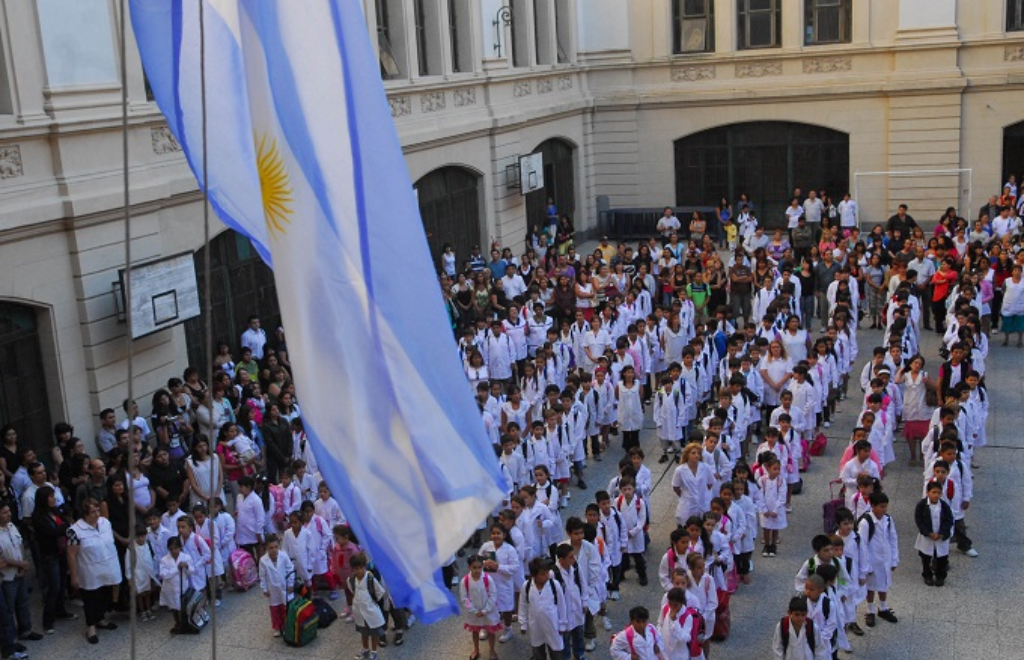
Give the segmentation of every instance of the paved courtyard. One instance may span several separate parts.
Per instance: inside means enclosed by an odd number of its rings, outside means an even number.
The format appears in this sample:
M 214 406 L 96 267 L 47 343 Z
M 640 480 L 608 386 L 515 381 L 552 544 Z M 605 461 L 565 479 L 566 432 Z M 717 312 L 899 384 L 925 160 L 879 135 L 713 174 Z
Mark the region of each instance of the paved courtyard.
M 1024 350 L 1000 347 L 1001 337 L 995 336 L 989 362 L 989 391 L 992 401 L 989 423 L 990 445 L 979 454 L 975 485 L 975 504 L 968 513 L 968 524 L 980 556 L 974 560 L 954 552 L 948 584 L 942 590 L 925 586 L 919 576 L 912 511 L 921 489 L 920 468 L 906 468 L 906 446 L 897 446 L 897 460 L 884 481 L 900 537 L 901 565 L 889 598 L 901 621 L 895 625 L 882 621 L 864 637 L 852 639 L 855 657 L 876 659 L 1021 657 L 1024 640 L 1024 609 L 1019 607 L 1019 590 L 1014 585 L 1024 538 L 1024 515 L 1017 504 L 1024 498 L 1024 482 L 1014 472 L 1024 446 L 1024 382 L 1021 378 Z M 713 657 L 768 659 L 772 629 L 791 595 L 794 574 L 810 552 L 809 539 L 821 530 L 821 503 L 828 498 L 828 482 L 835 472 L 838 455 L 857 413 L 851 396 L 829 433 L 830 443 L 826 455 L 815 460 L 805 478 L 805 493 L 793 499 L 795 509 L 775 559 L 762 559 L 756 553 L 753 585 L 743 586 L 732 600 L 732 634 L 727 642 L 712 646 Z M 310 647 L 293 649 L 272 637 L 265 602 L 257 590 L 244 595 L 228 594 L 217 612 L 216 636 L 209 628 L 197 637 L 170 637 L 171 618 L 164 610 L 156 622 L 138 623 L 135 657 L 148 660 L 212 657 L 215 638 L 217 659 L 246 660 L 256 657 L 295 658 L 353 658 L 360 644 L 352 625 L 340 621 L 324 631 Z M 120 619 L 121 629 L 102 634 L 99 646 L 86 645 L 80 621 L 60 624 L 56 635 L 29 645 L 32 658 L 72 658 L 82 660 L 130 657 L 128 622 Z M 403 647 L 389 647 L 381 652 L 383 659 L 468 658 L 472 645 L 458 618 L 430 626 L 415 625 Z M 652 543 L 647 559 L 655 566 L 668 542 L 675 502 L 668 470 L 649 459 L 656 485 L 652 497 Z M 629 608 L 639 603 L 655 610 L 661 597 L 656 578 L 643 590 L 631 579 L 623 584 L 622 600 L 609 606 L 618 630 L 625 624 Z M 608 460 L 590 466 L 587 479 L 592 489 L 586 493 L 575 491 L 569 509 L 578 516 L 594 490 L 610 480 L 619 452 L 614 449 Z M 499 648 L 501 658 L 529 658 L 527 640 L 519 636 Z M 881 337 L 877 331 L 861 331 L 861 356 L 870 355 L 870 345 Z M 589 656 L 597 660 L 608 658 L 608 634 L 601 632 L 598 649 Z M 653 454 L 657 442 L 652 428 L 642 434 L 643 447 Z M 930 332 L 924 340 L 926 356 L 936 355 L 937 340 Z M 929 372 L 936 374 L 938 360 L 929 358 Z

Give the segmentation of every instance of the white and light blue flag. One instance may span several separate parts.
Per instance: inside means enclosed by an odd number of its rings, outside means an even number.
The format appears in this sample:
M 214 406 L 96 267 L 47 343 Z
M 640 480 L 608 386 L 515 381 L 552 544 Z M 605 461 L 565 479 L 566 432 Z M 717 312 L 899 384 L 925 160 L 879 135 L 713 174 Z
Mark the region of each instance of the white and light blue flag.
M 153 93 L 199 182 L 203 181 L 199 2 L 203 1 L 209 200 L 223 222 L 250 238 L 275 275 L 304 422 L 322 472 L 362 543 L 368 548 L 397 604 L 430 621 L 458 611 L 450 593 L 439 585 L 438 571 L 502 499 L 504 484 L 471 392 L 465 386 L 409 177 L 384 91 L 360 1 L 340 0 L 131 0 L 131 20 Z

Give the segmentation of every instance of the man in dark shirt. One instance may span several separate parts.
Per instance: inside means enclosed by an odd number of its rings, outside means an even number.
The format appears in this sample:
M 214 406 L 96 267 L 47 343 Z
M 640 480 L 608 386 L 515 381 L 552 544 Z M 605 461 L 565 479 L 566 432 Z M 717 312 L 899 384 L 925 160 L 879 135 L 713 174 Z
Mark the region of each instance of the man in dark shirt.
M 751 316 L 751 306 L 753 273 L 745 254 L 743 248 L 737 248 L 733 264 L 729 269 L 728 275 L 730 284 L 730 301 L 733 318 L 737 321 L 741 319 L 746 322 Z
M 828 326 L 828 317 L 829 307 L 827 297 L 827 291 L 829 286 L 835 279 L 835 274 L 840 271 L 841 265 L 835 260 L 831 251 L 827 250 L 822 253 L 822 260 L 818 262 L 815 268 L 815 292 L 818 303 L 818 314 L 823 328 Z
M 909 207 L 905 204 L 900 204 L 897 213 L 889 218 L 886 226 L 886 230 L 891 238 L 894 229 L 899 229 L 903 238 L 908 238 L 912 229 L 918 226 L 915 220 L 907 212 Z
M 179 464 L 171 464 L 168 451 L 162 447 L 155 449 L 153 461 L 148 476 L 152 487 L 156 495 L 156 508 L 162 512 L 166 511 L 166 502 L 172 499 L 181 502 L 185 477 Z

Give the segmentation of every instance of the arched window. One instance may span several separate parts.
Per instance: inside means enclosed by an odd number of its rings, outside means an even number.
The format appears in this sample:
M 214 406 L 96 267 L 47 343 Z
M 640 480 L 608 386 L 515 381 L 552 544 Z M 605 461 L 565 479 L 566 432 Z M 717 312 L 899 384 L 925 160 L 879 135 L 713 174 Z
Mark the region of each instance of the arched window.
M 479 176 L 471 170 L 454 165 L 433 170 L 415 183 L 421 216 L 434 264 L 440 272 L 442 248 L 445 243 L 450 243 L 455 251 L 457 262 L 457 269 L 461 269 L 462 262 L 468 259 L 472 247 L 481 243 L 481 222 Z
M 37 319 L 37 310 L 31 307 L 7 303 L 0 303 L 0 426 L 11 424 L 17 431 L 20 445 L 31 446 L 41 453 L 52 441 L 52 428 Z
M 544 169 L 544 188 L 526 196 L 527 218 L 530 227 L 537 225 L 542 229 L 547 223 L 547 199 L 552 198 L 559 213 L 569 215 L 578 226 L 575 216 L 575 174 L 574 145 L 562 139 L 554 138 L 541 143 L 532 153 L 543 153 Z
M 1003 170 L 1001 174 L 1002 179 L 998 182 L 1000 186 L 1008 180 L 1009 175 L 1015 175 L 1019 186 L 1024 176 L 1024 121 L 1023 121 L 1004 128 L 1003 151 Z
M 837 200 L 849 189 L 849 134 L 817 126 L 790 122 L 749 122 L 714 128 L 675 141 L 676 201 L 678 206 L 716 205 L 724 195 L 734 205 L 740 193 L 748 193 L 760 222 L 769 226 L 785 226 L 783 213 L 796 187 L 803 191 L 824 189 Z
M 262 260 L 247 238 L 232 230 L 227 230 L 210 241 L 211 258 L 210 279 L 212 286 L 212 338 L 215 344 L 220 341 L 228 342 L 236 362 L 240 357 L 240 339 L 250 315 L 258 315 L 268 338 L 269 347 L 276 346 L 275 331 L 281 324 L 281 320 L 273 272 Z M 213 358 L 207 352 L 206 340 L 205 277 L 205 248 L 196 251 L 194 257 L 198 287 L 203 314 L 185 322 L 186 340 L 190 365 L 200 369 L 201 376 L 205 381 L 208 360 Z

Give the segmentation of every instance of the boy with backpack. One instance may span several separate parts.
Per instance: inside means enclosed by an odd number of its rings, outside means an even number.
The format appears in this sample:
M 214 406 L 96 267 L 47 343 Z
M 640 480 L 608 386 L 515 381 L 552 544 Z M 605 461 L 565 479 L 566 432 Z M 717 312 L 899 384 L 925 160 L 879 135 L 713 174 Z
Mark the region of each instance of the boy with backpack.
M 634 481 L 630 478 L 624 478 L 620 483 L 621 494 L 615 501 L 615 509 L 620 514 L 623 527 L 626 531 L 627 540 L 620 575 L 629 568 L 630 559 L 635 562 L 639 585 L 643 587 L 648 585 L 646 559 L 644 555 L 646 548 L 646 529 L 649 519 L 648 504 L 637 494 Z
M 377 653 L 380 639 L 384 637 L 386 629 L 386 620 L 383 612 L 386 595 L 383 587 L 368 570 L 368 557 L 360 551 L 351 557 L 350 562 L 352 574 L 348 579 L 348 588 L 353 595 L 352 614 L 357 632 L 361 635 L 362 650 L 360 657 L 364 659 L 377 660 Z
M 897 533 L 893 521 L 887 513 L 889 498 L 885 493 L 874 491 L 870 497 L 871 511 L 862 515 L 858 522 L 858 533 L 864 539 L 868 550 L 869 560 L 867 579 L 867 592 L 868 612 L 866 616 L 866 625 L 874 628 L 876 619 L 874 599 L 877 591 L 880 603 L 878 616 L 892 623 L 897 623 L 898 619 L 888 607 L 887 596 L 892 579 L 892 570 L 896 568 L 899 562 Z
M 621 578 L 621 568 L 623 553 L 627 547 L 628 537 L 620 513 L 612 507 L 612 499 L 609 493 L 605 491 L 598 491 L 595 496 L 596 502 L 600 511 L 600 521 L 604 526 L 609 566 L 608 570 L 609 578 L 607 587 L 609 600 L 618 601 L 620 597 L 618 589 Z
M 784 616 L 776 626 L 773 638 L 773 647 L 774 657 L 778 660 L 827 660 L 829 656 L 826 645 L 822 641 L 819 630 L 808 616 L 808 605 L 806 596 L 798 596 L 791 599 L 787 616 Z
M 659 620 L 658 629 L 665 644 L 664 657 L 668 660 L 705 660 L 701 638 L 703 634 L 704 622 L 702 617 L 695 608 L 687 607 L 686 590 L 674 587 L 667 592 L 667 602 L 662 608 Z
M 551 578 L 551 566 L 547 557 L 536 557 L 529 563 L 530 577 L 523 586 L 519 604 L 518 617 L 522 633 L 529 635 L 530 644 L 533 650 L 533 660 L 561 660 L 564 647 L 563 635 L 568 629 L 566 598 L 560 584 Z
M 571 656 L 577 660 L 584 660 L 585 644 L 584 630 L 585 618 L 585 603 L 587 587 L 581 576 L 581 569 L 577 563 L 574 549 L 568 544 L 559 544 L 556 549 L 556 565 L 552 572 L 552 577 L 561 585 L 564 596 L 566 615 L 566 628 L 563 632 L 563 659 L 568 659 L 570 649 Z
M 266 553 L 261 557 L 259 564 L 260 589 L 268 600 L 272 628 L 274 637 L 280 637 L 285 621 L 288 603 L 291 599 L 295 568 L 287 554 L 280 551 L 280 543 L 277 535 L 267 535 L 265 542 Z
M 836 655 L 837 617 L 837 606 L 826 592 L 827 584 L 824 578 L 819 575 L 812 575 L 806 580 L 804 591 L 808 610 L 807 615 L 820 635 L 820 639 L 825 647 L 827 654 L 834 659 Z
M 950 539 L 954 526 L 954 516 L 952 508 L 943 498 L 944 482 L 936 480 L 928 483 L 926 487 L 926 497 L 918 502 L 915 509 L 915 521 L 918 531 L 915 547 L 922 561 L 922 575 L 925 585 L 943 587 L 948 572 Z
M 630 624 L 621 632 L 616 634 L 612 639 L 610 649 L 612 660 L 654 660 L 663 658 L 662 651 L 663 644 L 662 639 L 655 626 L 649 623 L 649 611 L 643 607 L 635 607 L 630 610 Z

